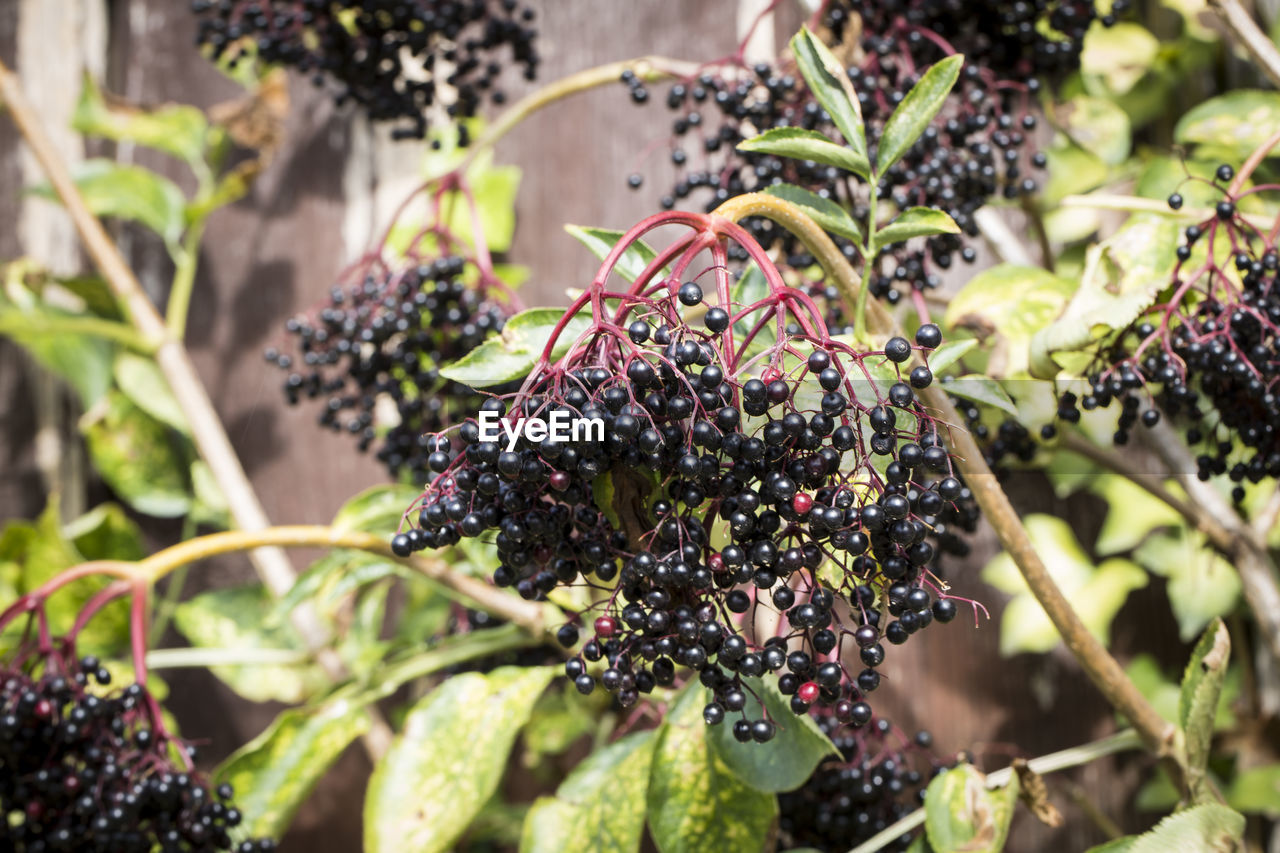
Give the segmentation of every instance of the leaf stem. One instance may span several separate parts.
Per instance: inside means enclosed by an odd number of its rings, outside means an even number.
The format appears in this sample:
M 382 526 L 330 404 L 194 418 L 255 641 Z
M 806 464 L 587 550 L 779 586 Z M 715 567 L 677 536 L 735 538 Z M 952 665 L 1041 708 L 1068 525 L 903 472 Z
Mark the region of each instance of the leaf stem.
M 141 334 L 132 326 L 100 317 L 84 316 L 41 315 L 12 312 L 0 316 L 0 334 L 17 338 L 42 335 L 85 335 L 115 342 L 141 354 L 150 355 L 155 353 L 159 345 L 157 341 Z
M 166 311 L 166 326 L 174 339 L 180 340 L 184 339 L 199 258 L 199 249 L 205 229 L 206 220 L 202 215 L 190 224 L 183 238 L 176 260 L 176 266 L 168 296 Z
M 1086 764 L 1109 755 L 1142 747 L 1144 738 L 1134 729 L 1125 729 L 1112 735 L 1090 743 L 1069 748 L 1029 760 L 1027 765 L 1031 771 L 1042 775 Z M 865 842 L 852 849 L 849 853 L 874 853 L 900 836 L 917 828 L 925 822 L 925 808 L 921 807 L 892 824 Z M 1006 767 L 986 775 L 986 785 L 988 789 L 1001 788 L 1009 782 L 1014 772 L 1012 767 Z

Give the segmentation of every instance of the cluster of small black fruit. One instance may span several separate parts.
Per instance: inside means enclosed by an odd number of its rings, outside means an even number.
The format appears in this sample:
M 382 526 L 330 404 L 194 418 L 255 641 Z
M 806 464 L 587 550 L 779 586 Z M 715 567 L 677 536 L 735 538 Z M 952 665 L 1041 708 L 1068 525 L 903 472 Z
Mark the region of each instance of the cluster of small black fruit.
M 192 8 L 199 16 L 198 43 L 208 47 L 215 59 L 228 54 L 233 60 L 250 40 L 258 61 L 279 63 L 310 75 L 317 86 L 331 86 L 337 103 L 354 102 L 366 110 L 371 120 L 399 122 L 392 135 L 402 138 L 424 138 L 431 110 L 441 108 L 455 121 L 475 116 L 486 95 L 495 103 L 503 103 L 505 95 L 497 86 L 504 66 L 503 48 L 509 48 L 510 62 L 522 66 L 525 79 L 535 79 L 539 58 L 535 45 L 537 31 L 529 25 L 535 16 L 534 10 L 513 0 L 460 0 L 442 3 L 431 0 L 192 0 Z M 458 124 L 460 145 L 467 144 L 465 125 Z
M 440 377 L 438 369 L 475 349 L 488 335 L 501 331 L 507 317 L 506 306 L 486 298 L 481 291 L 462 282 L 466 262 L 461 257 L 448 257 L 398 270 L 379 269 L 353 285 L 333 289 L 328 304 L 312 315 L 289 319 L 285 330 L 296 339 L 297 354 L 269 348 L 266 360 L 289 372 L 283 388 L 290 404 L 304 397 L 325 399 L 320 425 L 356 436 L 362 452 L 378 440 L 379 429 L 385 429 L 376 454 L 392 475 L 420 484 L 429 478 L 430 433 L 437 432 L 475 412 L 483 400 L 470 388 Z M 397 412 L 396 424 L 377 424 L 380 398 L 392 402 Z
M 1277 285 L 1280 256 L 1273 242 L 1241 219 L 1234 200 L 1226 196 L 1217 203 L 1212 219 L 1185 228 L 1185 241 L 1178 249 L 1170 300 L 1157 305 L 1104 345 L 1088 378 L 1091 386 L 1083 397 L 1067 392 L 1060 401 L 1058 417 L 1069 422 L 1078 421 L 1081 410 L 1101 408 L 1118 399 L 1122 409 L 1113 441 L 1123 446 L 1138 423 L 1153 428 L 1164 413 L 1186 426 L 1186 441 L 1196 452 L 1197 475 L 1203 480 L 1226 474 L 1236 484 L 1232 496 L 1239 502 L 1246 495 L 1242 484 L 1280 476 L 1280 289 Z M 1223 244 L 1229 244 L 1234 276 L 1218 265 Z M 1215 173 L 1218 184 L 1230 183 L 1235 171 L 1223 164 Z M 1190 260 L 1196 243 L 1207 242 L 1205 260 Z M 1168 201 L 1173 210 L 1183 207 L 1182 195 L 1174 193 Z
M 966 65 L 944 108 L 908 153 L 878 178 L 878 197 L 900 209 L 921 205 L 945 210 L 963 231 L 901 244 L 888 250 L 894 261 L 868 277 L 872 293 L 896 302 L 902 289 L 935 287 L 957 253 L 966 262 L 977 256 L 964 239 L 979 233 L 974 214 L 996 194 L 1011 200 L 1035 192 L 1037 183 L 1030 173 L 1046 164 L 1045 154 L 1033 150 L 1041 79 L 1054 79 L 1077 64 L 1085 32 L 1096 17 L 1093 2 L 960 3 L 955 0 L 913 0 L 887 3 L 844 0 L 826 5 L 825 25 L 836 41 L 857 40 L 839 47 L 852 58 L 847 73 L 857 93 L 873 155 L 882 127 L 925 69 L 953 53 L 965 54 Z M 798 185 L 851 208 L 859 222 L 867 216 L 867 193 L 853 177 L 831 166 L 734 149 L 743 139 L 772 128 L 790 126 L 839 134 L 789 62 L 756 64 L 749 70 L 732 61 L 670 86 L 665 105 L 675 114 L 671 160 L 679 168 L 679 180 L 660 203 L 669 208 L 704 190 L 708 211 L 729 198 L 783 182 Z M 756 239 L 766 246 L 781 245 L 789 254 L 789 265 L 803 267 L 810 263 L 800 246 L 782 229 L 765 219 L 746 221 Z M 649 102 L 649 88 L 632 72 L 622 76 L 637 104 Z M 644 182 L 638 172 L 627 179 L 634 189 Z M 855 248 L 838 238 L 852 260 Z
M 28 853 L 87 851 L 94 853 L 176 853 L 187 851 L 266 853 L 275 847 L 268 839 L 233 842 L 231 834 L 242 821 L 227 784 L 212 788 L 195 773 L 175 767 L 172 748 L 194 755 L 194 749 L 157 735 L 150 718 L 155 709 L 139 684 L 109 693 L 110 673 L 95 659 L 53 653 L 43 657 L 35 674 L 31 663 L 0 666 L 0 848 Z
M 589 583 L 605 592 L 589 639 L 565 669 L 583 693 L 603 685 L 625 708 L 658 685 L 671 685 L 683 665 L 716 694 L 703 715 L 713 725 L 747 706 L 742 679 L 774 671 L 796 714 L 822 704 L 844 724 L 865 725 L 872 716 L 865 696 L 878 687 L 884 639 L 897 645 L 935 620 L 949 622 L 957 613 L 955 601 L 930 591 L 928 577 L 939 551 L 964 552 L 960 529 L 977 522 L 969 492 L 951 472 L 951 459 L 914 394 L 934 380 L 927 366 L 916 366 L 874 401 L 860 402 L 849 384 L 862 376 L 846 353 L 819 347 L 787 374 L 770 367 L 751 377 L 741 374 L 742 353 L 727 346 L 730 312 L 717 305 L 705 311 L 698 325 L 639 318 L 626 327 L 603 328 L 558 366 L 531 376 L 518 396 L 487 400 L 482 411 L 551 419 L 554 411 L 602 421 L 604 440 L 535 443 L 522 435 L 516 448 L 481 439 L 477 423 L 466 422 L 456 431 L 460 446 L 440 435 L 428 462 L 439 474 L 418 503 L 417 526 L 394 538 L 392 548 L 403 555 L 495 532 L 499 564 L 493 580 L 532 600 L 563 585 Z M 784 628 L 760 645 L 744 636 L 733 616 L 759 608 L 777 612 Z M 740 717 L 733 728 L 740 740 L 769 740 L 774 724 Z M 900 366 L 912 358 L 912 345 L 895 337 L 875 357 Z M 672 285 L 682 307 L 693 308 L 704 300 L 699 284 Z M 916 335 L 921 352 L 937 347 L 942 333 L 929 324 Z M 855 647 L 864 668 L 852 675 L 840 660 Z M 570 623 L 559 632 L 565 646 L 576 646 L 580 629 Z M 727 527 L 724 543 L 712 531 L 721 522 Z M 604 659 L 608 666 L 596 676 L 590 664 Z
M 865 841 L 916 808 L 923 800 L 924 789 L 933 775 L 946 767 L 932 752 L 932 735 L 923 729 L 910 739 L 885 719 L 877 718 L 873 724 L 857 730 L 842 729 L 834 718 L 826 714 L 818 718 L 819 725 L 831 737 L 841 756 L 822 762 L 801 788 L 779 794 L 779 831 L 788 848 L 802 848 L 841 853 Z M 880 850 L 906 850 L 915 838 L 909 831 Z

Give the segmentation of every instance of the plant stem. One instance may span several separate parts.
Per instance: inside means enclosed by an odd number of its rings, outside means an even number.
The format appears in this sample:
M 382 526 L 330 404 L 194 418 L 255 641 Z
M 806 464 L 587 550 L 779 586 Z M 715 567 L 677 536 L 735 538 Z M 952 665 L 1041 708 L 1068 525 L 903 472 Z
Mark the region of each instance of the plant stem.
M 178 341 L 185 337 L 185 332 L 198 264 L 199 250 L 207 220 L 202 216 L 190 224 L 183 238 L 167 300 L 165 322 L 171 336 Z
M 1153 199 L 1113 194 L 1095 193 L 1082 195 L 1073 195 L 1065 197 L 1057 205 L 1062 208 L 1070 208 L 1119 211 L 1133 213 L 1153 213 L 1177 219 L 1200 222 L 1215 216 L 1215 211 L 1207 208 L 1182 208 L 1176 211 L 1169 208 L 1166 202 Z M 1275 218 L 1270 216 L 1237 212 L 1236 216 L 1261 229 L 1268 229 L 1274 224 Z
M 1232 34 L 1252 56 L 1273 84 L 1280 87 L 1280 52 L 1268 36 L 1262 32 L 1250 14 L 1238 0 L 1209 0 L 1209 4 Z
M 1126 729 L 1107 737 L 1087 744 L 1066 749 L 1030 760 L 1027 765 L 1031 771 L 1041 775 L 1086 764 L 1111 754 L 1139 748 L 1143 745 L 1144 738 L 1134 729 Z M 925 811 L 923 807 L 905 816 L 855 848 L 849 853 L 874 853 L 903 834 L 915 829 L 925 822 Z M 1014 772 L 1012 767 L 1006 767 L 986 775 L 986 785 L 988 789 L 1000 788 L 1009 782 Z
M 256 531 L 229 531 L 211 534 L 182 542 L 158 552 L 138 563 L 135 572 L 152 584 L 180 567 L 218 555 L 243 552 L 266 546 L 344 548 L 372 553 L 412 568 L 473 602 L 481 608 L 519 626 L 531 636 L 542 638 L 551 622 L 548 609 L 555 606 L 524 601 L 477 579 L 455 572 L 445 561 L 420 557 L 401 558 L 394 555 L 386 538 L 367 533 L 318 525 L 274 526 Z
M 202 668 L 233 665 L 254 666 L 266 666 L 300 665 L 312 661 L 312 656 L 305 651 L 290 649 L 242 648 L 208 648 L 192 647 L 188 648 L 154 649 L 146 653 L 146 663 L 150 670 L 185 668 Z
M 1101 642 L 1089 632 L 1039 557 L 1021 520 L 986 463 L 983 453 L 967 430 L 957 427 L 950 429 L 950 441 L 955 461 L 983 514 L 1024 577 L 1029 588 L 1054 625 L 1066 645 L 1110 704 L 1130 721 L 1156 756 L 1181 758 L 1181 742 L 1177 727 L 1165 720 L 1142 695 Z M 754 194 L 749 204 L 733 198 L 715 212 L 724 217 L 747 205 L 755 215 L 765 215 L 792 231 L 836 280 L 842 294 L 863 292 L 855 280 L 838 280 L 852 270 L 830 238 L 797 207 L 777 197 Z M 958 425 L 964 422 L 939 381 L 918 392 L 923 403 L 933 409 L 940 423 Z M 901 332 L 893 318 L 875 299 L 867 302 L 870 332 L 887 337 Z M 808 221 L 801 229 L 793 229 L 788 223 Z
M 1129 480 L 1179 513 L 1196 529 L 1203 533 L 1216 548 L 1226 555 L 1231 555 L 1236 549 L 1239 539 L 1198 503 L 1189 501 L 1175 495 L 1163 486 L 1164 476 L 1139 469 L 1126 457 L 1116 452 L 1096 445 L 1080 434 L 1072 432 L 1062 434 L 1060 442 L 1061 447 L 1085 458 Z
M 154 354 L 159 343 L 144 336 L 130 326 L 100 317 L 84 316 L 37 315 L 14 312 L 0 317 L 0 334 L 18 338 L 41 335 L 86 335 L 116 342 L 144 355 Z

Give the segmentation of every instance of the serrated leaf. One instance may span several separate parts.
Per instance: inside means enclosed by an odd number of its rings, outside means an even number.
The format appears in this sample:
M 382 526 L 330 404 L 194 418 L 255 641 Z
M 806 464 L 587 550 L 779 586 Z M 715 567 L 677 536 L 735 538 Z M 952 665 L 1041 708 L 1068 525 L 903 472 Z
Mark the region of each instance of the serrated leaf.
M 1030 343 L 1034 335 L 1051 324 L 1061 313 L 1078 286 L 1078 282 L 1051 273 L 1039 267 L 1001 264 L 981 272 L 969 280 L 949 303 L 943 322 L 947 329 L 967 328 L 985 342 L 992 353 L 988 373 L 999 377 L 1020 375 L 1027 369 Z
M 1242 849 L 1242 836 L 1245 826 L 1245 817 L 1225 806 L 1214 804 L 1205 804 L 1180 811 L 1163 819 L 1151 830 L 1141 835 L 1124 837 L 1090 849 L 1087 853 L 1230 853 Z
M 927 354 L 927 363 L 932 373 L 936 376 L 940 376 L 950 367 L 961 359 L 964 355 L 978 344 L 977 340 L 973 338 L 953 340 L 945 341 Z
M 1266 142 L 1280 122 L 1280 93 L 1273 91 L 1238 89 L 1199 104 L 1187 111 L 1177 123 L 1174 134 L 1178 143 L 1213 146 L 1235 152 L 1238 158 L 1242 159 Z M 1272 150 L 1272 157 L 1280 152 Z
M 952 218 L 944 211 L 918 206 L 906 209 L 876 233 L 876 246 L 883 247 L 917 237 L 924 237 L 942 234 L 957 234 L 961 231 Z
M 1206 631 L 1194 648 L 1183 677 L 1179 702 L 1179 723 L 1184 733 L 1187 768 L 1188 784 L 1193 802 L 1203 802 L 1205 797 L 1213 795 L 1204 777 L 1210 753 L 1216 713 L 1230 655 L 1230 638 L 1222 619 L 1216 619 Z
M 970 374 L 956 378 L 953 382 L 946 383 L 942 386 L 948 394 L 999 409 L 1016 418 L 1019 414 L 1018 409 L 1000 383 L 990 377 L 979 374 Z
M 847 239 L 858 245 L 862 239 L 861 231 L 847 211 L 834 201 L 797 186 L 789 184 L 776 184 L 763 189 L 764 193 L 787 201 L 797 206 L 827 232 Z
M 868 174 L 869 168 L 865 155 L 860 157 L 854 150 L 831 141 L 820 132 L 794 127 L 780 127 L 771 129 L 738 144 L 737 150 L 752 153 L 769 154 L 780 157 L 811 161 L 831 166 L 860 175 Z
M 1086 349 L 1098 339 L 1115 330 L 1125 328 L 1154 302 L 1158 293 L 1169 285 L 1179 237 L 1178 223 L 1165 215 L 1137 213 L 1117 232 L 1088 250 L 1080 286 L 1059 319 L 1033 336 L 1030 349 L 1031 374 L 1040 378 L 1054 378 L 1061 368 L 1083 367 L 1090 358 L 1086 354 L 1074 359 L 1063 357 Z
M 520 846 L 522 853 L 621 853 L 638 850 L 643 833 L 650 766 L 657 737 L 655 730 L 631 734 L 587 757 L 561 784 L 554 797 L 540 797 L 526 816 Z
M 167 381 L 154 360 L 131 352 L 121 352 L 116 355 L 113 367 L 113 374 L 117 385 L 133 403 L 157 420 L 184 434 L 190 435 L 190 427 L 182 408 L 172 393 Z
M 869 178 L 869 165 L 864 123 L 858 98 L 852 87 L 845 69 L 827 46 L 806 27 L 791 39 L 790 45 L 798 67 L 811 92 L 826 111 L 858 160 L 867 164 L 863 171 L 853 170 L 864 178 Z
M 73 127 L 84 134 L 120 141 L 129 141 L 174 155 L 190 164 L 202 163 L 204 153 L 208 123 L 203 113 L 195 107 L 184 105 L 166 105 L 150 110 L 143 110 L 135 107 L 108 103 L 92 77 L 85 75 L 82 93 L 73 117 Z
M 409 710 L 402 732 L 375 769 L 368 788 L 364 811 L 364 848 L 369 853 L 432 853 L 449 850 L 495 791 L 507 765 L 512 743 L 553 674 L 551 668 L 502 667 L 488 674 L 468 673 L 449 679 Z
M 188 478 L 189 447 L 184 447 L 182 438 L 140 408 L 119 390 L 111 389 L 100 404 L 81 419 L 80 430 L 86 441 L 91 462 L 115 494 L 139 512 L 157 517 L 177 517 L 186 514 L 192 506 L 191 485 Z
M 186 201 L 180 189 L 170 179 L 139 166 L 95 158 L 75 165 L 72 170 L 72 178 L 90 211 L 97 217 L 114 217 L 138 222 L 156 233 L 171 247 L 176 246 L 183 232 Z M 57 196 L 47 184 L 32 190 L 36 194 L 57 202 Z
M 584 245 L 602 262 L 608 257 L 617 243 L 626 234 L 617 230 L 567 224 L 564 230 Z M 643 272 L 647 265 L 657 257 L 657 252 L 642 240 L 636 240 L 624 250 L 614 266 L 614 270 L 629 282 L 634 282 Z
M 270 619 L 273 603 L 261 584 L 221 588 L 202 593 L 178 605 L 174 613 L 174 625 L 193 646 L 209 648 L 246 649 L 280 649 L 303 650 L 303 645 L 288 623 Z M 211 666 L 212 673 L 239 694 L 250 701 L 277 701 L 295 704 L 303 701 L 324 685 L 325 677 L 315 665 L 291 666 L 264 664 Z
M 755 790 L 739 781 L 717 755 L 710 743 L 706 725 L 702 718 L 705 693 L 700 685 L 694 684 L 682 692 L 664 721 L 653 761 L 647 801 L 651 835 L 661 853 L 700 853 L 707 850 L 763 850 L 779 809 L 775 797 Z
M 876 162 L 876 173 L 882 174 L 901 158 L 915 143 L 942 106 L 958 78 L 964 59 L 962 54 L 954 54 L 931 66 L 906 95 L 885 124 L 880 136 Z
M 1280 815 L 1280 763 L 1239 771 L 1224 793 L 1227 804 L 1238 811 L 1251 814 L 1261 814 L 1273 819 Z
M 440 374 L 451 380 L 478 388 L 489 387 L 525 378 L 533 370 L 565 311 L 557 308 L 535 308 L 520 313 L 506 323 L 501 334 L 490 338 L 462 358 L 440 369 Z M 592 320 L 589 311 L 582 311 L 567 321 L 550 353 L 552 362 L 561 357 L 581 334 L 591 328 Z
M 333 700 L 313 708 L 289 709 L 279 714 L 267 729 L 228 758 L 213 775 L 217 783 L 230 783 L 234 788 L 236 805 L 243 815 L 243 830 L 247 835 L 278 838 L 284 835 L 299 807 L 350 743 L 369 730 L 369 719 L 365 706 L 345 700 Z
M 966 763 L 945 771 L 931 780 L 925 795 L 925 827 L 928 844 L 938 853 L 994 853 L 1003 849 L 1018 794 L 1018 779 L 1014 775 L 1005 787 L 997 790 L 988 790 L 985 776 L 971 765 Z
M 714 752 L 740 781 L 761 792 L 774 793 L 793 790 L 803 785 L 824 757 L 840 755 L 833 744 L 809 715 L 797 716 L 790 708 L 789 701 L 779 691 L 774 681 L 755 678 L 743 678 L 748 697 L 744 712 L 749 720 L 766 717 L 755 697 L 763 697 L 767 718 L 776 722 L 777 732 L 772 740 L 764 744 L 739 742 L 733 737 L 731 724 L 727 722 L 711 728 L 710 742 Z M 708 692 L 703 703 L 712 701 Z

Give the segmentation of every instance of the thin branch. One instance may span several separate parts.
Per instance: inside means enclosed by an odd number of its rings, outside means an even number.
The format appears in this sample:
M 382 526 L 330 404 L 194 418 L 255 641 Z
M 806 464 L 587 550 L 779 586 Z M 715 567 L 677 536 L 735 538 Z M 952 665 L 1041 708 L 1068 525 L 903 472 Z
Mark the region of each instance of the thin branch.
M 967 429 L 950 429 L 950 441 L 957 465 L 988 523 L 1023 575 L 1027 585 L 1083 669 L 1113 707 L 1130 721 L 1156 756 L 1171 757 L 1181 750 L 1177 727 L 1163 718 L 1138 690 L 1102 643 L 1087 629 L 1039 557 L 1020 518 L 985 461 L 984 455 Z M 856 274 L 826 233 L 794 205 L 776 197 L 751 193 L 728 201 L 715 212 L 727 218 L 749 215 L 765 215 L 799 237 L 846 297 L 859 294 L 860 286 Z M 934 411 L 942 424 L 964 424 L 942 384 L 936 382 L 919 392 L 920 399 Z M 868 302 L 869 331 L 885 337 L 902 333 L 893 318 L 877 300 Z
M 1115 734 L 1091 743 L 1066 749 L 1030 760 L 1027 765 L 1031 771 L 1042 775 L 1086 764 L 1105 756 L 1124 751 L 1140 748 L 1143 744 L 1143 737 L 1133 729 L 1125 729 Z M 849 853 L 874 853 L 904 834 L 913 830 L 925 822 L 925 811 L 923 807 L 905 816 L 853 849 Z M 1006 767 L 986 775 L 986 785 L 988 789 L 1001 788 L 1009 782 L 1014 772 L 1012 767 Z
M 1273 42 L 1258 26 L 1250 14 L 1238 0 L 1209 0 L 1209 4 L 1230 32 L 1252 56 L 1258 65 L 1275 86 L 1280 87 L 1280 53 Z
M 1168 207 L 1165 201 L 1132 196 L 1101 193 L 1065 196 L 1057 205 L 1061 208 L 1108 210 L 1132 213 L 1153 213 L 1176 219 L 1199 222 L 1214 217 L 1216 211 L 1206 208 L 1195 208 L 1183 207 L 1176 211 Z M 1238 212 L 1237 215 L 1249 223 L 1261 229 L 1268 229 L 1275 223 L 1275 218 L 1271 216 Z
M 987 207 L 983 207 L 974 213 L 974 220 L 983 238 L 1002 262 L 1023 266 L 1036 266 L 1026 246 L 1004 219 L 997 210 Z
M 185 668 L 204 668 L 216 666 L 280 666 L 301 665 L 312 661 L 312 656 L 305 651 L 290 649 L 256 648 L 247 647 L 213 648 L 192 647 L 185 648 L 153 649 L 145 655 L 149 670 Z
M 1187 522 L 1206 536 L 1211 543 L 1222 553 L 1229 555 L 1234 554 L 1238 541 L 1237 537 L 1204 508 L 1202 504 L 1186 500 L 1173 494 L 1162 484 L 1166 476 L 1141 470 L 1126 457 L 1112 450 L 1098 446 L 1080 434 L 1066 431 L 1061 437 L 1060 446 L 1126 478 L 1182 515 Z

